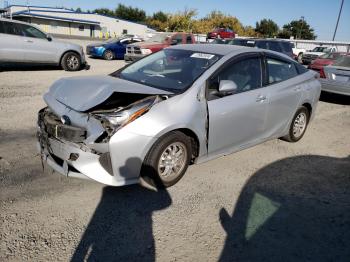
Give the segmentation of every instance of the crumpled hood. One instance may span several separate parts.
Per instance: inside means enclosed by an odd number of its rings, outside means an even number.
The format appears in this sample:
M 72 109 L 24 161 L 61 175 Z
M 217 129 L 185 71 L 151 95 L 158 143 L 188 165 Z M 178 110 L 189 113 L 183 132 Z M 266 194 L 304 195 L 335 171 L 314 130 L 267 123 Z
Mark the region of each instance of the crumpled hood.
M 146 94 L 154 95 L 161 94 L 172 94 L 172 93 L 159 89 L 110 76 L 90 76 L 88 77 L 79 77 L 63 78 L 57 81 L 50 87 L 49 92 L 44 95 L 45 102 L 50 106 L 49 102 L 52 98 L 65 105 L 77 111 L 83 112 L 100 104 L 106 100 L 115 92 L 125 93 Z

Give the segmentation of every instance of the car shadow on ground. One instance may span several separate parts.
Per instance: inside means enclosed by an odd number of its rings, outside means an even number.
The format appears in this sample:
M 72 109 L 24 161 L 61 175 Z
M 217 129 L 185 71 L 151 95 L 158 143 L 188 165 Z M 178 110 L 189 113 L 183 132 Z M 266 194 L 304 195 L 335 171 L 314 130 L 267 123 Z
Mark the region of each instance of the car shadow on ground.
M 152 226 L 153 222 L 152 217 L 153 212 L 169 207 L 172 202 L 171 198 L 166 190 L 153 191 L 138 185 L 118 187 L 111 187 L 107 186 L 103 190 L 101 199 L 70 261 L 155 261 L 155 244 Z M 129 164 L 140 160 L 136 159 L 129 159 Z
M 246 184 L 241 193 L 232 216 L 223 208 L 219 213 L 220 221 L 227 234 L 225 245 L 219 261 L 349 261 L 350 254 L 350 158 L 337 158 L 313 155 L 307 155 L 283 159 L 273 163 L 256 172 Z
M 322 91 L 321 93 L 320 100 L 321 101 L 334 104 L 345 105 L 350 105 L 350 96 L 348 96 L 337 94 L 326 92 Z
M 16 65 L 2 65 L 0 68 L 0 73 L 2 72 L 21 71 L 47 71 L 52 70 L 50 71 L 59 70 L 63 71 L 63 70 L 60 66 L 50 65 L 31 65 L 20 64 Z

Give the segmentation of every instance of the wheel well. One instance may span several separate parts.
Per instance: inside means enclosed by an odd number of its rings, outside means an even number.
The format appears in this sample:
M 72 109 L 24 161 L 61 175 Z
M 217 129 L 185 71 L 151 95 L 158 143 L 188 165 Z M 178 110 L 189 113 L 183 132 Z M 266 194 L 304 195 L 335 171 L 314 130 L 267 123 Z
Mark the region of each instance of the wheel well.
M 172 130 L 175 131 L 179 131 L 183 133 L 187 136 L 190 137 L 191 141 L 192 153 L 191 163 L 193 163 L 196 158 L 198 157 L 199 153 L 199 149 L 200 145 L 199 140 L 196 134 L 191 130 L 186 128 L 181 128 L 183 129 Z
M 308 109 L 310 116 L 312 113 L 312 108 L 311 104 L 307 103 L 304 103 L 302 106 L 306 107 Z
M 69 52 L 72 52 L 78 55 L 81 60 L 81 56 L 77 51 L 73 50 L 67 50 L 69 51 L 65 51 L 61 56 L 59 64 L 61 65 L 63 57 L 65 57 L 63 56 Z

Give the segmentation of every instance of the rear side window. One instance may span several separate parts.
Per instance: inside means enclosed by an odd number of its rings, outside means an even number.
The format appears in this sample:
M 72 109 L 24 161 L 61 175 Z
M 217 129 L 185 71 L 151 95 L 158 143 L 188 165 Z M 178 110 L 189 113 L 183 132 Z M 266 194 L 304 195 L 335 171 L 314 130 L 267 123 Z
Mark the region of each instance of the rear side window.
M 45 38 L 47 37 L 46 34 L 45 34 L 37 29 L 31 26 L 23 24 L 22 24 L 18 26 L 20 26 L 23 32 L 23 33 L 26 37 L 41 38 Z
M 267 58 L 268 76 L 268 84 L 272 84 L 287 80 L 294 77 L 298 75 L 297 69 L 296 68 L 293 62 L 288 63 L 288 62 L 272 58 Z
M 23 36 L 23 32 L 22 31 L 18 25 L 19 24 L 8 22 L 3 22 L 3 25 L 5 33 L 8 34 L 12 35 Z
M 187 44 L 191 44 L 192 42 L 192 36 L 190 35 L 186 35 L 186 42 Z
M 283 51 L 288 53 L 292 52 L 292 47 L 293 49 L 292 45 L 294 44 L 287 42 L 281 42 L 281 45 L 283 49 Z

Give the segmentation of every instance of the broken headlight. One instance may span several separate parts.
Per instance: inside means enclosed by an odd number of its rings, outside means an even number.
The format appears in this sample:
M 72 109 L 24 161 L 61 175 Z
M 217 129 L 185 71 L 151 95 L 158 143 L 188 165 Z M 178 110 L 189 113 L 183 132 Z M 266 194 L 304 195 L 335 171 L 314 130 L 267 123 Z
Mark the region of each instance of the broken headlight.
M 96 118 L 100 120 L 102 124 L 109 136 L 111 136 L 117 131 L 121 128 L 132 122 L 147 112 L 154 104 L 158 102 L 158 96 L 153 96 L 141 100 L 134 103 L 124 108 L 118 109 L 114 111 L 109 111 L 99 112 L 95 111 L 92 115 Z

